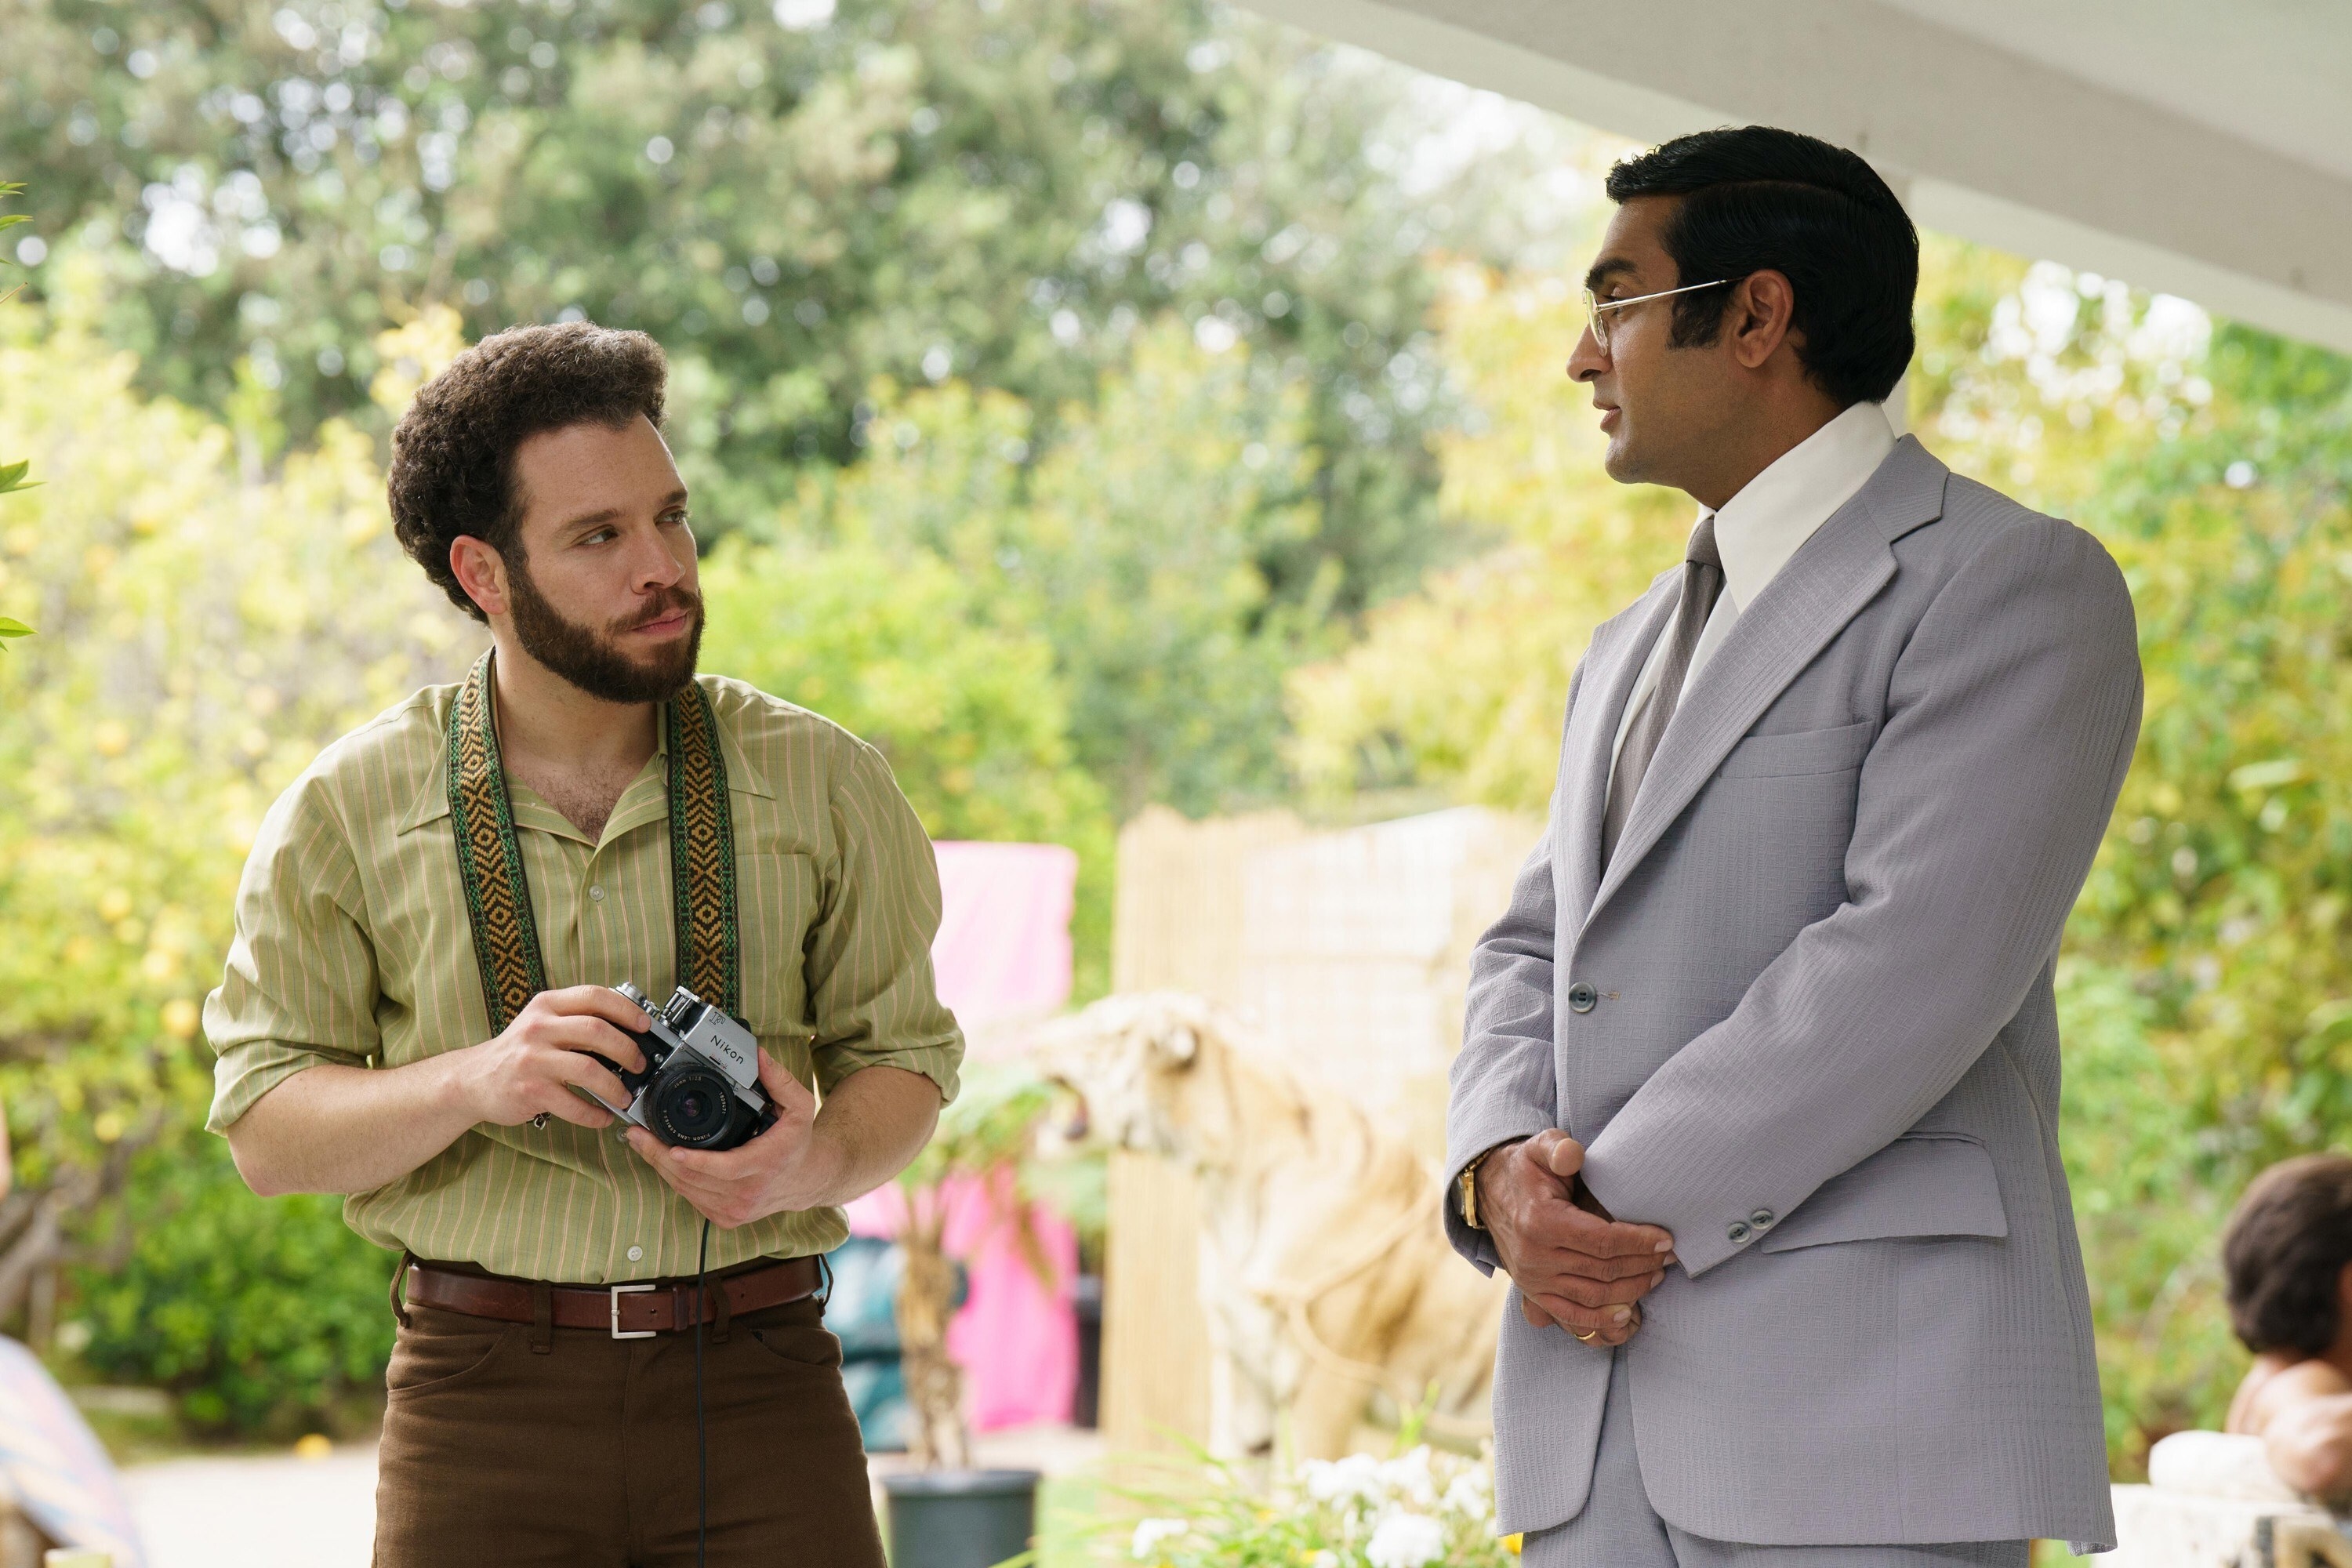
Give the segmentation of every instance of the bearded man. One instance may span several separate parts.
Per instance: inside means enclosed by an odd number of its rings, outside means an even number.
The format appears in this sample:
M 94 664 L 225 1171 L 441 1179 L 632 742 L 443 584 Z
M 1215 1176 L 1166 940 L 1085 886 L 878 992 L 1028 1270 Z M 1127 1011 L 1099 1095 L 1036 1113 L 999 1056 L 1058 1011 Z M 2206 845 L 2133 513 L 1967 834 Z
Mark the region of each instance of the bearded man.
M 846 1235 L 840 1205 L 891 1178 L 924 1143 L 955 1084 L 962 1041 L 936 994 L 929 953 L 940 907 L 927 837 L 876 751 L 816 716 L 734 680 L 694 673 L 703 619 L 687 492 L 661 435 L 667 363 L 651 338 L 583 323 L 515 329 L 483 341 L 424 388 L 396 430 L 389 500 L 401 543 L 459 608 L 489 626 L 491 648 L 459 685 L 428 688 L 329 747 L 273 806 L 245 870 L 227 971 L 205 1016 L 218 1060 L 211 1120 L 256 1193 L 337 1192 L 356 1231 L 403 1256 L 380 1464 L 376 1564 L 634 1565 L 800 1562 L 881 1566 L 860 1440 L 822 1316 L 819 1258 Z M 725 1152 L 674 1146 L 610 1114 L 631 1100 L 614 1068 L 642 1072 L 647 1015 L 611 987 L 632 979 L 658 998 L 678 983 L 748 1026 L 773 1125 Z

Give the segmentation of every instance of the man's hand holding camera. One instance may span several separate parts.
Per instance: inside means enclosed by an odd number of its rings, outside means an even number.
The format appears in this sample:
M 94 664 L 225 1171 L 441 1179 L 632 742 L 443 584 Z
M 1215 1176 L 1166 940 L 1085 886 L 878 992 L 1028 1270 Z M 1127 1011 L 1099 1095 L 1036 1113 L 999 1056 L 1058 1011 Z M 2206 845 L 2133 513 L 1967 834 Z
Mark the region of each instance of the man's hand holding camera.
M 612 1067 L 642 1072 L 646 1065 L 643 1053 L 626 1032 L 647 1028 L 647 1014 L 618 993 L 603 985 L 584 984 L 535 994 L 500 1035 L 459 1055 L 459 1087 L 476 1122 L 511 1126 L 550 1116 L 593 1130 L 611 1125 L 613 1114 L 575 1089 L 613 1104 L 625 1104 L 630 1097 Z
M 1538 1328 L 1556 1323 L 1580 1340 L 1612 1347 L 1627 1342 L 1643 1324 L 1639 1300 L 1664 1279 L 1664 1269 L 1674 1261 L 1672 1236 L 1657 1226 L 1618 1222 L 1607 1215 L 1577 1179 L 1584 1153 L 1582 1145 L 1561 1131 L 1549 1130 L 1523 1142 L 1497 1148 L 1477 1169 L 1480 1213 L 1505 1268 L 1521 1292 L 1523 1316 Z
M 721 1152 L 667 1145 L 642 1126 L 626 1131 L 631 1145 L 673 1189 L 719 1228 L 730 1229 L 779 1212 L 803 1210 L 835 1201 L 845 1162 L 835 1141 L 816 1136 L 817 1100 L 811 1090 L 763 1052 L 758 1061 L 760 1085 L 777 1111 L 775 1122 L 740 1146 Z

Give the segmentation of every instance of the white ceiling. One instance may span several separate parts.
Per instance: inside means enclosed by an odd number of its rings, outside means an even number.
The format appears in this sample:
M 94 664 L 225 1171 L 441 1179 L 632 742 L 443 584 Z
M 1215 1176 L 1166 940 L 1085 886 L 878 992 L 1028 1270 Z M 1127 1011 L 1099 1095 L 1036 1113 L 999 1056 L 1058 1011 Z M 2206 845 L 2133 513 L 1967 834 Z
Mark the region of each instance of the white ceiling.
M 1893 8 L 1994 47 L 2021 55 L 2339 177 L 2352 178 L 2352 6 L 2340 0 L 1882 0 Z
M 1604 130 L 1648 141 L 1709 125 L 1755 121 L 1804 130 L 1864 152 L 1897 181 L 1923 225 L 2171 292 L 2267 328 L 2352 353 L 2352 0 L 1654 0 L 1633 9 L 1596 0 L 1248 0 L 1260 12 L 1440 74 L 1537 103 Z

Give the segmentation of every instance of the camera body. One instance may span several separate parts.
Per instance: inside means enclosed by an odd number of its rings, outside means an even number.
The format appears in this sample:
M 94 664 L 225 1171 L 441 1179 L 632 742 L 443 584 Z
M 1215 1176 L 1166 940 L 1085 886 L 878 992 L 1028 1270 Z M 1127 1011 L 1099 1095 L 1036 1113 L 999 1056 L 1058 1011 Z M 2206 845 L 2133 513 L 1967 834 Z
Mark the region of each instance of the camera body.
M 623 1121 L 643 1127 L 666 1144 L 718 1151 L 737 1147 L 776 1121 L 777 1112 L 758 1083 L 758 1041 L 741 1024 L 681 985 L 658 1010 L 632 982 L 613 988 L 649 1015 L 649 1027 L 642 1033 L 624 1030 L 640 1047 L 647 1065 L 643 1072 L 630 1072 L 608 1062 L 632 1096 L 625 1107 L 597 1100 Z

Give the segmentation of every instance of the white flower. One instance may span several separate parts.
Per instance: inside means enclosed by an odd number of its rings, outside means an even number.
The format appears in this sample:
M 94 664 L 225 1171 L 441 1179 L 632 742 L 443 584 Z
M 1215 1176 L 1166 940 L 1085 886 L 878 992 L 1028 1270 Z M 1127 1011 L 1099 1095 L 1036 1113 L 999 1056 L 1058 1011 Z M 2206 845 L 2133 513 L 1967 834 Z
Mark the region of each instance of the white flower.
M 1307 1460 L 1300 1468 L 1300 1477 L 1310 1498 L 1321 1503 L 1377 1502 L 1383 1491 L 1380 1462 L 1366 1455 L 1351 1455 L 1336 1461 Z
M 1137 1523 L 1131 1543 L 1131 1554 L 1137 1561 L 1147 1561 L 1156 1556 L 1160 1542 L 1186 1534 L 1190 1529 L 1189 1520 L 1178 1518 L 1147 1518 Z
M 1440 1560 L 1445 1550 L 1444 1531 L 1439 1521 L 1419 1514 L 1395 1513 L 1381 1521 L 1365 1549 L 1367 1561 L 1374 1568 L 1423 1568 Z
M 1446 1489 L 1441 1505 L 1445 1510 L 1477 1520 L 1483 1520 L 1490 1516 L 1492 1504 L 1489 1487 L 1485 1473 L 1477 1469 L 1467 1469 L 1457 1475 Z
M 1437 1493 L 1432 1471 L 1432 1454 L 1427 1446 L 1422 1446 L 1402 1456 L 1381 1464 L 1378 1472 L 1381 1482 L 1389 1492 L 1423 1507 L 1433 1506 L 1437 1500 Z

